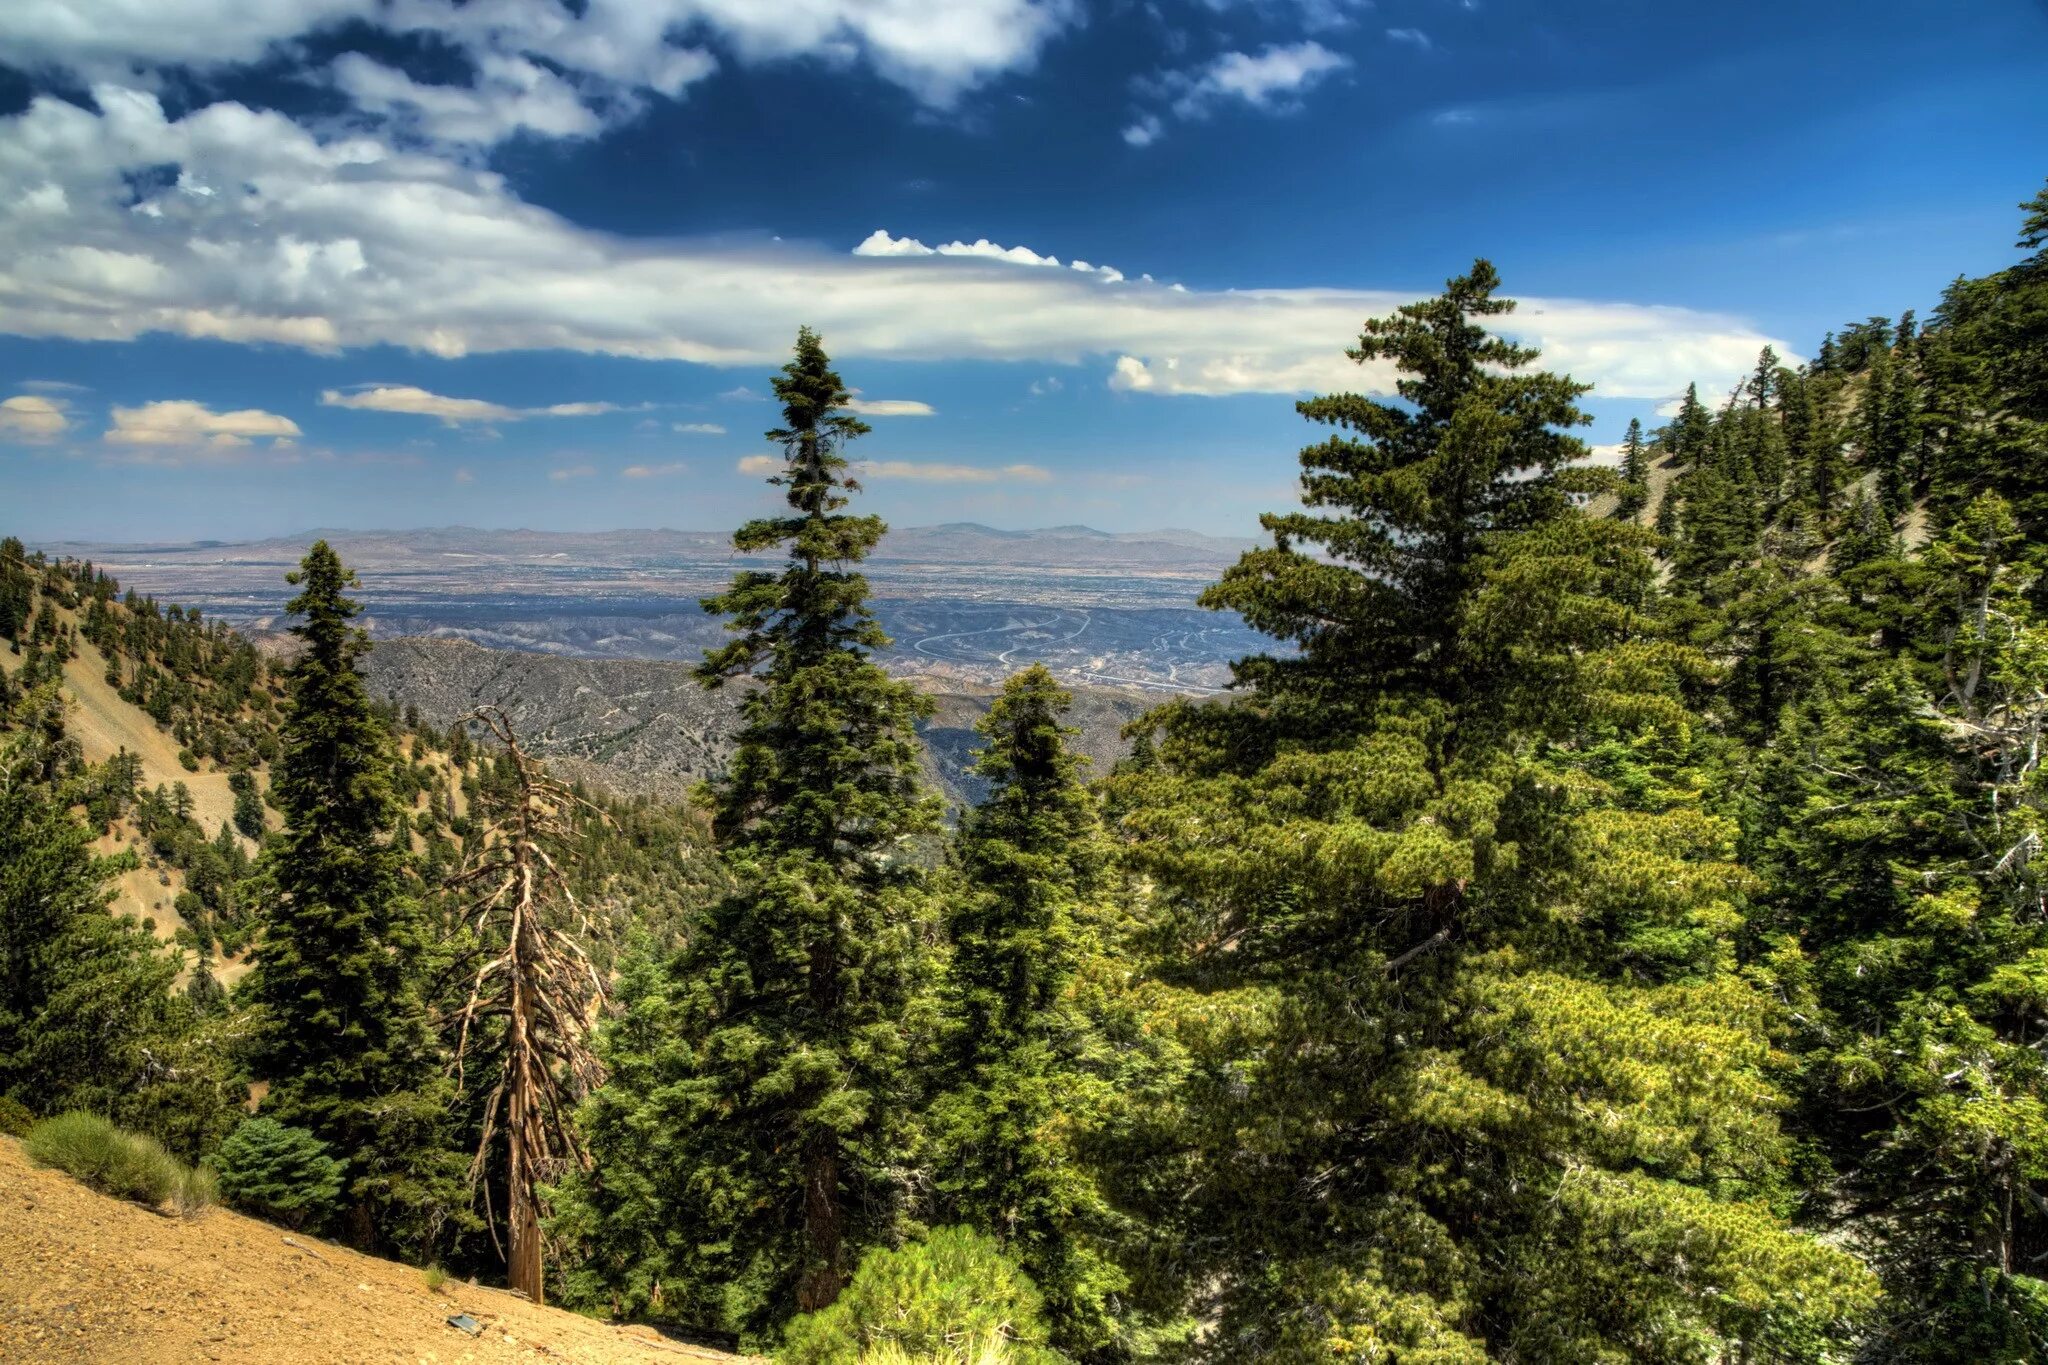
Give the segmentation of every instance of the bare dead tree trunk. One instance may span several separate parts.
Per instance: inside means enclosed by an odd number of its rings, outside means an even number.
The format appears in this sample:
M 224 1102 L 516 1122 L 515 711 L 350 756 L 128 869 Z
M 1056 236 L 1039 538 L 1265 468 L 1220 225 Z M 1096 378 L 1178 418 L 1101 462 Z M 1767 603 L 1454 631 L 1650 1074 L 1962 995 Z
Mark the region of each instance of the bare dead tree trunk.
M 515 782 L 511 795 L 491 798 L 479 843 L 452 885 L 476 892 L 466 910 L 486 951 L 463 1011 L 456 1066 L 461 1070 L 478 1020 L 496 1020 L 503 1026 L 503 1052 L 495 1085 L 484 1107 L 484 1128 L 470 1168 L 473 1186 L 485 1178 L 497 1133 L 504 1133 L 506 1171 L 504 1252 L 510 1286 L 536 1303 L 545 1301 L 540 1189 L 571 1159 L 588 1164 L 569 1118 L 573 1105 L 603 1080 L 590 1038 L 604 996 L 601 980 L 577 940 L 591 930 L 546 844 L 569 833 L 568 816 L 580 800 L 519 747 L 508 717 L 497 707 L 483 707 L 469 718 L 491 730 L 511 760 Z

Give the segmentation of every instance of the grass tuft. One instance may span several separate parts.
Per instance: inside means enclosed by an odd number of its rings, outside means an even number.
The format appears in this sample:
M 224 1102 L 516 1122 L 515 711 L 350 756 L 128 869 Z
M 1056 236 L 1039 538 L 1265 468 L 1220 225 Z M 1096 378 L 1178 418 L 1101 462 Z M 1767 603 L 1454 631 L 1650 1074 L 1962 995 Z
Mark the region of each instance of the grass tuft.
M 217 1193 L 212 1172 L 188 1167 L 151 1138 L 123 1130 L 99 1115 L 73 1111 L 35 1123 L 23 1138 L 24 1152 L 37 1164 L 62 1170 L 100 1191 L 152 1207 L 170 1205 L 187 1217 L 215 1203 Z
M 425 1286 L 430 1293 L 440 1294 L 449 1278 L 448 1272 L 440 1265 L 431 1265 L 422 1269 L 421 1274 Z

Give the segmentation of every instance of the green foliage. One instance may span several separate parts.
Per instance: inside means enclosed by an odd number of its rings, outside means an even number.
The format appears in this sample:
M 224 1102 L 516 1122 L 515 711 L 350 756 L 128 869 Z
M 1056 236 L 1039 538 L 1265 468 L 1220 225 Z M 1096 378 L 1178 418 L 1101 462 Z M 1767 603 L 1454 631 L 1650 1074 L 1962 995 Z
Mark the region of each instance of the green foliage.
M 1003 1254 L 995 1240 L 969 1227 L 937 1227 L 924 1241 L 870 1251 L 832 1307 L 792 1320 L 776 1358 L 787 1365 L 866 1365 L 889 1359 L 963 1363 L 995 1360 L 1017 1365 L 1056 1365 L 1064 1358 L 1048 1347 L 1041 1297 L 1028 1276 Z
M 211 1173 L 186 1166 L 152 1138 L 123 1130 L 101 1115 L 71 1110 L 33 1124 L 23 1139 L 24 1152 L 37 1164 L 60 1169 L 100 1191 L 149 1206 L 171 1205 L 187 1217 L 212 1204 L 217 1194 Z
M 651 1272 L 669 1293 L 741 1330 L 761 1331 L 789 1309 L 829 1305 L 861 1249 L 899 1238 L 909 1225 L 919 1142 L 916 1052 L 931 1031 L 930 899 L 918 841 L 937 832 L 939 804 L 919 788 L 914 722 L 930 705 L 911 685 L 890 678 L 869 656 L 887 643 L 867 604 L 867 581 L 853 569 L 884 533 L 880 520 L 842 512 L 854 490 L 840 446 L 867 428 L 844 409 L 850 395 L 808 329 L 774 384 L 786 425 L 767 434 L 786 449 L 786 468 L 770 481 L 784 489 L 790 514 L 744 524 L 733 541 L 740 553 L 788 548 L 782 572 L 744 571 L 705 609 L 728 616 L 733 641 L 708 656 L 698 675 L 709 686 L 754 676 L 729 773 L 706 795 L 734 889 L 703 911 L 663 985 L 627 1001 L 662 1024 L 614 1031 L 606 1060 L 615 1077 L 591 1122 L 600 1183 L 583 1218 L 653 1224 L 629 1240 L 659 1247 Z M 642 1267 L 608 1292 L 636 1297 L 650 1270 Z
M 24 1136 L 35 1121 L 35 1116 L 21 1101 L 10 1095 L 0 1095 L 0 1134 L 16 1137 Z
M 1042 665 L 1014 676 L 978 727 L 985 740 L 975 770 L 991 782 L 989 796 L 963 820 L 957 851 L 963 881 L 950 898 L 946 925 L 953 948 L 947 987 L 950 1036 L 944 1061 L 948 1086 L 933 1107 L 935 1177 L 942 1217 L 992 1230 L 1045 1293 L 1056 1342 L 1075 1354 L 1106 1350 L 1120 1334 L 1115 1305 L 1131 1286 L 1112 1251 L 1120 1226 L 1096 1171 L 1101 1136 L 1133 1102 L 1148 1049 L 1131 1045 L 1130 1008 L 1118 995 L 1111 957 L 1121 936 L 1110 879 L 1111 853 L 1060 720 L 1072 702 Z
M 348 1165 L 349 1193 L 360 1211 L 353 1235 L 423 1255 L 451 1226 L 468 1218 L 463 1159 L 452 1145 L 452 1087 L 442 1073 L 421 992 L 428 943 L 423 913 L 405 874 L 410 851 L 393 834 L 399 813 L 389 786 L 390 735 L 372 708 L 356 663 L 367 642 L 350 621 L 359 608 L 344 593 L 355 579 L 325 542 L 317 542 L 291 579 L 301 590 L 288 604 L 302 648 L 292 667 L 272 788 L 285 822 L 261 858 L 267 916 L 246 993 L 259 1014 L 254 1050 L 258 1072 L 273 1081 L 264 1112 L 280 1122 L 310 1130 Z
M 1722 1350 L 1756 1359 L 1822 1359 L 1875 1299 L 1869 1275 L 1851 1258 L 1790 1230 L 1770 1203 L 1788 1192 L 1792 1152 L 1777 1128 L 1768 1000 L 1734 970 L 1744 875 L 1731 859 L 1734 824 L 1705 812 L 1688 691 L 1707 676 L 1705 661 L 1656 632 L 1647 532 L 1576 511 L 1578 443 L 1559 430 L 1581 421 L 1571 380 L 1527 370 L 1534 353 L 1483 336 L 1477 320 L 1507 310 L 1483 261 L 1438 299 L 1370 323 L 1355 357 L 1395 359 L 1406 407 L 1347 397 L 1304 402 L 1303 414 L 1357 431 L 1303 450 L 1305 514 L 1266 518 L 1281 546 L 1251 553 L 1204 599 L 1300 645 L 1298 655 L 1240 664 L 1241 702 L 1164 708 L 1156 767 L 1121 775 L 1115 805 L 1159 929 L 1157 1023 L 1187 1050 L 1190 1073 L 1166 1136 L 1184 1182 L 1151 1211 L 1177 1229 L 1213 1360 L 1691 1359 Z M 1695 395 L 1669 437 L 1693 478 L 1730 477 Z M 1287 547 L 1296 536 L 1324 546 L 1313 559 Z
M 252 1117 L 236 1127 L 209 1160 L 224 1199 L 236 1209 L 295 1228 L 324 1224 L 335 1209 L 344 1184 L 342 1166 L 312 1133 L 262 1117 Z
M 0 1091 L 41 1110 L 88 1109 L 143 1129 L 187 1156 L 198 1156 L 232 1121 L 233 1101 L 219 1062 L 224 1050 L 217 1027 L 169 991 L 178 966 L 139 925 L 109 915 L 106 881 L 114 866 L 91 853 L 92 831 L 79 824 L 69 811 L 71 781 L 51 775 L 50 740 L 32 730 L 0 734 Z

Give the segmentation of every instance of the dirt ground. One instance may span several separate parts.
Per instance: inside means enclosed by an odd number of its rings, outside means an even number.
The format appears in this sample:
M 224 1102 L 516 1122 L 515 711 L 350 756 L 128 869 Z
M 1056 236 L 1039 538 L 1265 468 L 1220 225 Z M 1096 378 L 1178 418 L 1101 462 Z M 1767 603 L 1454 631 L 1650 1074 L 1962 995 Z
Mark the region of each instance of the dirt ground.
M 365 1256 L 218 1208 L 186 1221 L 95 1193 L 64 1174 L 31 1166 L 14 1140 L 0 1138 L 0 1361 L 12 1365 L 182 1365 L 186 1362 L 229 1362 L 239 1365 L 348 1365 L 394 1362 L 460 1365 L 508 1362 L 588 1362 L 592 1365 L 679 1365 L 741 1358 L 660 1338 L 648 1329 L 615 1327 L 450 1279 L 437 1294 L 415 1268 Z M 465 1313 L 483 1328 L 474 1339 L 446 1322 Z

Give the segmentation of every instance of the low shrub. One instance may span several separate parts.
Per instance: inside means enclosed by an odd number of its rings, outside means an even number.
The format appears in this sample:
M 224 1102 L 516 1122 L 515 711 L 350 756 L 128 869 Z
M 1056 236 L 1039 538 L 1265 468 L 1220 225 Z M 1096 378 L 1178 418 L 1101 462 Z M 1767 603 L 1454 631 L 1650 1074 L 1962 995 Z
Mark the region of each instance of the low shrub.
M 20 1101 L 9 1095 L 0 1095 L 0 1134 L 17 1137 L 24 1136 L 35 1121 L 33 1113 Z
M 777 1359 L 788 1365 L 1054 1365 L 1064 1359 L 1046 1344 L 1042 1297 L 1027 1275 L 1004 1255 L 994 1239 L 969 1227 L 936 1228 L 924 1242 L 869 1252 L 833 1306 L 792 1321 Z
M 189 1168 L 152 1138 L 125 1131 L 100 1115 L 72 1111 L 33 1124 L 24 1137 L 24 1149 L 34 1163 L 62 1170 L 100 1191 L 153 1207 L 169 1204 L 188 1216 L 214 1203 L 218 1193 L 211 1172 Z
M 209 1160 L 227 1202 L 236 1209 L 295 1228 L 317 1225 L 331 1213 L 344 1183 L 343 1165 L 328 1154 L 326 1146 L 308 1130 L 283 1125 L 268 1117 L 245 1118 Z

